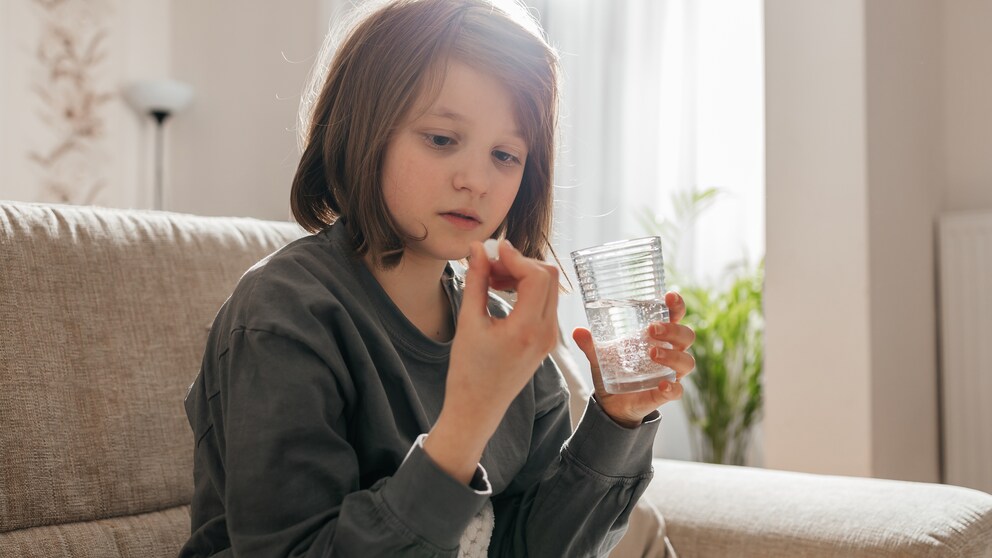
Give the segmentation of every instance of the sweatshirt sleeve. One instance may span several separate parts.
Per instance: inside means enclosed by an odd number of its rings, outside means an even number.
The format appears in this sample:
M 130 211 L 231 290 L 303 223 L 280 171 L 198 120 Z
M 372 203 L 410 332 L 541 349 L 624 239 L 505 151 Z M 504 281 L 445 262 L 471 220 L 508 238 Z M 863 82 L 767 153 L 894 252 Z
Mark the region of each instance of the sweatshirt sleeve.
M 481 466 L 470 486 L 459 482 L 439 469 L 416 442 L 393 476 L 383 478 L 368 489 L 360 490 L 358 457 L 348 440 L 347 401 L 327 362 L 302 343 L 266 331 L 238 330 L 231 337 L 229 350 L 222 358 L 227 383 L 222 404 L 226 444 L 221 453 L 226 477 L 222 493 L 232 553 L 243 556 L 456 556 L 461 534 L 492 492 Z
M 629 514 L 653 476 L 651 461 L 654 437 L 661 421 L 657 411 L 648 416 L 639 427 L 631 429 L 620 426 L 607 416 L 593 397 L 589 398 L 585 411 L 574 432 L 568 437 L 570 428 L 567 397 L 535 420 L 530 459 L 520 479 L 534 478 L 530 485 L 507 491 L 493 498 L 496 519 L 490 556 L 605 556 L 619 541 L 626 529 Z

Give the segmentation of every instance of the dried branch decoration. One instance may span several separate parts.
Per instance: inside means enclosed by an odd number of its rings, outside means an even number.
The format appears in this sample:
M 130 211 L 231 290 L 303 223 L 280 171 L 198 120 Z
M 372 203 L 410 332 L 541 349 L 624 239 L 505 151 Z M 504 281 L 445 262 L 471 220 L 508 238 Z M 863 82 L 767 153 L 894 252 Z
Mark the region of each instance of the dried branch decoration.
M 52 134 L 54 142 L 46 148 L 30 150 L 28 157 L 42 171 L 43 195 L 44 201 L 91 204 L 106 185 L 99 163 L 107 159 L 101 141 L 105 136 L 105 117 L 103 107 L 116 95 L 97 85 L 99 71 L 106 61 L 107 23 L 111 6 L 107 2 L 80 0 L 34 0 L 44 20 L 36 52 L 40 70 L 33 89 L 41 103 L 40 119 Z

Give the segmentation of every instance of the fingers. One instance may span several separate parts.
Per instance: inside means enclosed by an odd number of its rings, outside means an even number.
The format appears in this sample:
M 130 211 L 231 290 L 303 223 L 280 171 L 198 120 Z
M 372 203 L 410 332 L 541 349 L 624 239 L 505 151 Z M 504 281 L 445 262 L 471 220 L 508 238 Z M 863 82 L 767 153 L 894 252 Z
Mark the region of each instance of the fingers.
M 508 272 L 516 281 L 517 300 L 513 311 L 508 319 L 517 321 L 538 322 L 550 320 L 554 314 L 556 325 L 557 303 L 557 269 L 545 263 L 526 257 L 507 242 L 501 242 L 500 247 L 500 261 Z
M 626 401 L 624 410 L 617 410 L 618 414 L 629 420 L 636 417 L 639 421 L 663 404 L 681 399 L 684 392 L 682 384 L 663 380 L 658 383 L 656 388 L 639 392 L 602 397 L 601 403 L 614 408 L 621 399 Z M 597 397 L 602 396 L 598 392 Z
M 488 296 L 490 269 L 490 264 L 487 258 L 482 244 L 474 241 L 470 246 L 469 266 L 465 276 L 465 284 L 459 317 L 459 321 L 467 317 L 488 316 Z
M 685 316 L 686 312 L 686 308 L 684 300 L 677 292 L 671 291 L 665 294 L 665 305 L 669 308 L 670 318 L 670 322 L 675 323 L 679 323 Z
M 655 389 L 638 393 L 642 396 L 642 401 L 637 402 L 639 407 L 645 416 L 652 411 L 664 404 L 681 399 L 683 395 L 683 387 L 680 383 L 663 380 L 659 384 Z
M 586 328 L 578 327 L 573 330 L 572 337 L 576 344 L 586 357 L 590 365 L 595 392 L 598 394 L 602 394 L 606 393 L 603 384 L 593 339 L 590 331 Z
M 598 371 L 599 367 L 592 336 L 590 331 L 586 328 L 578 327 L 573 330 L 572 337 L 576 344 L 586 357 L 593 369 Z
M 694 369 L 695 365 L 694 357 L 690 354 L 682 351 L 671 350 L 660 347 L 652 347 L 650 350 L 650 356 L 653 361 L 676 371 L 676 381 L 680 380 Z
M 657 405 L 681 399 L 683 395 L 683 388 L 682 384 L 675 382 L 662 381 L 659 385 L 657 389 L 652 392 L 657 402 Z
M 659 322 L 651 325 L 648 330 L 648 334 L 652 339 L 670 343 L 672 348 L 677 350 L 684 351 L 690 347 L 695 340 L 695 332 L 690 328 L 680 324 Z
M 490 261 L 490 288 L 499 291 L 511 292 L 515 290 L 518 281 L 510 273 L 500 259 L 495 261 Z

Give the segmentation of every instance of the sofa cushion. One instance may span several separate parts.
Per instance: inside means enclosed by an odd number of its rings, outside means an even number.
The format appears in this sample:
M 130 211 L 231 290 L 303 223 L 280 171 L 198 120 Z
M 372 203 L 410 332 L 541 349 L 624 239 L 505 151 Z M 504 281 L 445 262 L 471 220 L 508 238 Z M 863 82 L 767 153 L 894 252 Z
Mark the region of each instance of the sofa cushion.
M 0 532 L 145 513 L 190 503 L 192 440 L 181 401 L 198 370 L 208 326 L 241 275 L 252 263 L 304 233 L 296 225 L 239 218 L 207 218 L 167 213 L 0 202 L 0 425 Z
M 190 520 L 189 505 L 144 514 L 76 523 L 29 528 L 0 534 L 0 556 L 24 558 L 71 557 L 76 558 L 174 558 L 188 536 Z

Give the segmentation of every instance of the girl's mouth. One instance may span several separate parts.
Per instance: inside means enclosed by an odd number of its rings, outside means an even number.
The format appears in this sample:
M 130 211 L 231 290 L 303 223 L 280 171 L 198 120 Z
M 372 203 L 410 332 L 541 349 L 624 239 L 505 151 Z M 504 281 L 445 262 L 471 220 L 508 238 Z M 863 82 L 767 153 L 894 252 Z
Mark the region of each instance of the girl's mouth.
M 477 217 L 463 213 L 457 212 L 448 212 L 440 214 L 444 219 L 458 228 L 465 230 L 473 229 L 481 225 L 481 221 Z

